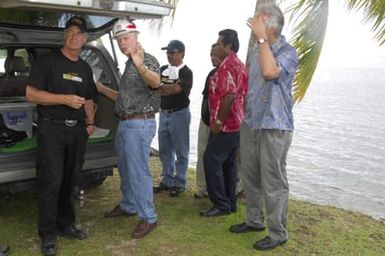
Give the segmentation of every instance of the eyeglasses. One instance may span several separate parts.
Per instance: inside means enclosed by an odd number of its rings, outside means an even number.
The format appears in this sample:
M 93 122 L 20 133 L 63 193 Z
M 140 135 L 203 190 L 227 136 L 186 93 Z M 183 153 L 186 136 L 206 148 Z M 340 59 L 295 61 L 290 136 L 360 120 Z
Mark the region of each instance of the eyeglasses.
M 169 55 L 173 55 L 179 53 L 179 51 L 177 50 L 173 50 L 175 51 L 166 51 L 166 54 Z

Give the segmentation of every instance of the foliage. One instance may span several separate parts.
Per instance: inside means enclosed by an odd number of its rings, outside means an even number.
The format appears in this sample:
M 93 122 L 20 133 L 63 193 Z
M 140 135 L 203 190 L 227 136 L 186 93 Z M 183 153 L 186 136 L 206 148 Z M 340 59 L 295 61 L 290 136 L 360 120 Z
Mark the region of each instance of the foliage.
M 382 46 L 385 42 L 385 1 L 381 0 L 374 0 L 370 1 L 362 0 L 346 0 L 347 5 L 349 10 L 358 11 L 363 11 L 364 15 L 363 20 L 364 22 L 369 23 L 373 22 L 372 31 L 376 34 L 376 38 Z
M 311 82 L 312 77 L 317 66 L 323 43 L 327 25 L 328 13 L 328 0 L 299 0 L 288 10 L 291 14 L 291 18 L 297 20 L 297 25 L 294 30 L 294 36 L 292 42 L 299 52 L 300 60 L 300 66 L 296 77 L 294 89 L 294 98 L 296 102 L 300 102 L 303 98 Z M 359 11 L 363 11 L 364 14 L 363 21 L 367 23 L 373 22 L 372 30 L 376 35 L 376 39 L 381 45 L 385 43 L 385 1 L 381 0 L 368 1 L 364 0 L 346 0 L 348 10 Z
M 294 99 L 297 103 L 302 100 L 309 86 L 317 65 L 323 44 L 327 26 L 328 14 L 328 0 L 301 0 L 289 8 L 288 11 L 291 15 L 291 20 L 296 20 L 297 24 L 294 29 L 292 44 L 297 50 L 299 57 L 299 68 L 297 71 L 294 87 Z
M 295 1 L 291 1 L 292 5 L 287 10 L 291 17 L 290 21 L 295 21 L 294 35 L 291 41 L 293 45 L 297 50 L 300 58 L 300 65 L 295 79 L 294 90 L 294 100 L 298 103 L 303 99 L 310 84 L 318 62 L 321 52 L 327 27 L 329 2 L 328 0 L 299 0 Z M 364 14 L 363 21 L 367 23 L 373 23 L 372 30 L 375 34 L 375 38 L 381 45 L 385 43 L 385 1 L 381 0 L 365 1 L 367 0 L 346 0 L 348 10 L 355 11 L 363 11 Z M 262 5 L 266 5 L 279 4 L 280 1 L 268 0 L 257 0 L 257 8 Z M 253 36 L 251 35 L 249 47 L 254 44 Z
M 163 0 L 162 2 L 170 4 L 175 7 L 174 8 L 171 13 L 171 15 L 158 20 L 148 20 L 149 26 L 152 30 L 152 31 L 158 33 L 156 34 L 160 34 L 164 26 L 167 24 L 171 26 L 172 26 L 175 16 L 177 8 L 177 5 L 179 0 Z

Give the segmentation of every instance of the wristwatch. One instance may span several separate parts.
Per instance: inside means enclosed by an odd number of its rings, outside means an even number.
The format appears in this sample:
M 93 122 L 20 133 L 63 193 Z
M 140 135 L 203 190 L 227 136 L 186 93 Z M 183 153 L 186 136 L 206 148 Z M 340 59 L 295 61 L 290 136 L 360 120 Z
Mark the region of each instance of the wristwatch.
M 223 124 L 223 121 L 222 121 L 218 119 L 215 120 L 216 125 L 220 126 L 220 128 Z
M 262 43 L 266 42 L 268 41 L 264 38 L 259 38 L 257 42 L 259 44 L 264 44 Z

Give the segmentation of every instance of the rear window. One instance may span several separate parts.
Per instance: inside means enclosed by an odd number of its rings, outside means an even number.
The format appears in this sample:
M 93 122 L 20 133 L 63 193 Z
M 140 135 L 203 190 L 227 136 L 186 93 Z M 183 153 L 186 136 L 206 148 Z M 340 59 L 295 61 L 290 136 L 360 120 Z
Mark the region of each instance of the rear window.
M 1 48 L 0 46 L 0 104 L 15 97 L 25 97 L 25 89 L 31 67 L 31 62 L 32 62 L 41 56 L 46 54 L 54 50 L 58 50 L 58 48 L 44 47 L 23 47 Z M 94 48 L 90 48 L 84 47 L 80 55 L 91 67 L 93 71 L 96 80 L 98 80 L 105 84 L 112 85 L 112 75 L 107 63 L 99 51 Z
M 28 10 L 24 10 L 6 9 L 0 8 L 0 23 L 12 25 L 26 25 L 31 28 L 35 27 L 51 29 L 63 29 L 67 20 L 71 17 L 76 13 L 46 11 Z M 86 22 L 88 27 L 90 31 L 98 29 L 102 27 L 108 23 L 114 20 L 114 18 L 110 17 L 91 15 L 82 15 L 76 14 L 78 16 L 82 16 Z

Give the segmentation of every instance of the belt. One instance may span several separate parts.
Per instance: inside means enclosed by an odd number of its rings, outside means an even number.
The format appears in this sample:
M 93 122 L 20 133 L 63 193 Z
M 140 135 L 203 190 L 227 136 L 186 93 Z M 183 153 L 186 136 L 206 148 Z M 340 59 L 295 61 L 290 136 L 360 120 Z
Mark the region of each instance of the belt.
M 79 123 L 84 122 L 84 120 L 70 119 L 60 119 L 62 120 L 57 119 L 53 119 L 46 117 L 42 117 L 42 120 L 48 121 L 52 123 L 65 125 L 69 127 L 71 127 L 75 126 Z
M 183 108 L 168 109 L 161 109 L 161 112 L 166 114 L 170 114 L 177 111 L 184 109 L 186 107 L 181 107 Z
M 130 115 L 124 114 L 120 115 L 119 118 L 120 120 L 124 120 L 141 119 L 148 119 L 155 118 L 155 113 L 153 112 L 149 112 L 147 113 L 138 113 Z

